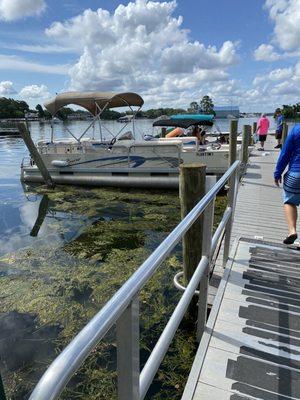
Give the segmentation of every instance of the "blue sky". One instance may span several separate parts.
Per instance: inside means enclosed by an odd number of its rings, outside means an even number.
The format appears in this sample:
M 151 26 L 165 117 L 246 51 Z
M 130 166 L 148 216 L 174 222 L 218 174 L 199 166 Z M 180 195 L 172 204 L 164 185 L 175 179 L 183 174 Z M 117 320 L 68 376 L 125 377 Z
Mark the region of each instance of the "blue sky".
M 242 111 L 270 111 L 283 104 L 292 104 L 300 101 L 300 0 L 253 0 L 249 1 L 233 0 L 181 0 L 165 2 L 140 0 L 132 1 L 98 0 L 94 1 L 20 0 L 0 0 L 0 96 L 11 97 L 27 101 L 32 107 L 59 92 L 73 90 L 136 91 L 145 99 L 145 109 L 152 107 L 187 107 L 193 101 L 199 101 L 204 94 L 209 94 L 216 105 L 238 104 Z

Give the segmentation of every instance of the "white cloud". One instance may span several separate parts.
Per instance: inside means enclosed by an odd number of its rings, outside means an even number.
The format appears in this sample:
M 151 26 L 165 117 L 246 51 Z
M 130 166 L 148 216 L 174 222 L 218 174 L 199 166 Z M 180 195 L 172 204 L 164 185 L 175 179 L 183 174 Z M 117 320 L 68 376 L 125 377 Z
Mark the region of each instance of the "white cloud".
M 278 81 L 291 78 L 293 75 L 293 68 L 284 68 L 280 69 L 276 69 L 270 72 L 269 77 L 270 80 L 274 81 Z
M 28 61 L 20 57 L 15 56 L 11 56 L 0 54 L 0 70 L 11 70 L 26 71 L 42 73 L 53 74 L 66 75 L 68 71 L 69 67 L 68 65 L 49 65 L 41 64 L 34 62 Z
M 221 68 L 235 64 L 237 61 L 236 50 L 235 46 L 232 42 L 228 41 L 224 43 L 219 51 L 214 46 L 206 48 L 204 45 L 198 42 L 175 44 L 171 47 L 163 49 L 161 59 L 162 70 L 168 73 L 190 73 L 196 70 L 202 69 L 203 70 Z
M 16 93 L 16 92 L 13 87 L 13 83 L 10 81 L 1 81 L 0 84 L 0 96 L 5 96 L 10 95 Z
M 274 39 L 281 49 L 288 51 L 300 50 L 300 0 L 266 0 L 265 6 L 269 11 L 270 18 L 274 21 L 275 25 L 274 30 Z
M 280 59 L 281 57 L 281 55 L 277 53 L 272 45 L 268 44 L 261 44 L 254 52 L 254 56 L 255 60 L 260 61 L 276 61 Z
M 273 37 L 271 43 L 273 44 L 261 44 L 254 52 L 254 58 L 258 61 L 267 61 L 271 62 L 290 57 L 300 57 L 300 0 L 266 0 L 265 3 L 264 8 L 269 11 L 269 16 L 274 25 Z M 276 51 L 274 45 L 278 48 Z
M 46 31 L 46 35 L 51 38 L 59 45 L 71 47 L 76 43 L 77 48 L 81 53 L 80 57 L 70 70 L 70 88 L 77 90 L 129 90 L 141 92 L 145 99 L 153 99 L 156 95 L 156 103 L 159 96 L 174 103 L 190 96 L 191 90 L 199 91 L 206 82 L 216 82 L 228 80 L 227 68 L 238 62 L 237 50 L 238 42 L 225 41 L 219 49 L 214 46 L 207 46 L 197 41 L 190 40 L 188 31 L 182 28 L 182 17 L 175 18 L 173 14 L 176 7 L 176 1 L 164 2 L 137 0 L 126 5 L 119 5 L 114 12 L 110 13 L 105 10 L 100 9 L 96 11 L 86 10 L 82 14 L 64 22 L 55 22 Z M 175 100 L 174 93 L 179 94 Z
M 259 111 L 264 104 L 265 110 L 269 110 L 273 104 L 275 108 L 283 104 L 294 104 L 299 100 L 300 92 L 300 61 L 297 64 L 291 67 L 275 69 L 264 75 L 259 75 L 253 80 L 254 90 L 256 90 L 258 94 L 256 102 L 256 107 Z M 251 100 L 250 91 L 245 92 L 251 104 Z M 246 101 L 244 105 L 248 105 Z
M 46 9 L 46 4 L 44 0 L 0 0 L 0 20 L 8 21 L 12 21 L 22 19 L 31 16 L 35 16 L 40 14 Z
M 39 85 L 27 85 L 29 86 L 25 86 L 19 93 L 22 98 L 29 99 L 44 98 L 49 98 L 50 96 L 47 86 L 43 85 L 37 86 Z
M 266 77 L 264 76 L 256 76 L 253 81 L 253 83 L 252 81 L 253 86 L 257 86 L 264 82 L 265 82 Z
M 26 52 L 42 54 L 59 53 L 75 53 L 79 51 L 74 47 L 73 48 L 69 47 L 62 46 L 56 45 L 51 45 L 47 44 L 41 45 L 37 45 L 15 44 L 10 44 L 0 43 L 0 46 L 3 48 L 21 51 Z
M 272 94 L 282 95 L 286 96 L 290 95 L 295 96 L 299 96 L 300 94 L 300 89 L 299 85 L 292 81 L 285 81 L 275 85 L 271 91 Z

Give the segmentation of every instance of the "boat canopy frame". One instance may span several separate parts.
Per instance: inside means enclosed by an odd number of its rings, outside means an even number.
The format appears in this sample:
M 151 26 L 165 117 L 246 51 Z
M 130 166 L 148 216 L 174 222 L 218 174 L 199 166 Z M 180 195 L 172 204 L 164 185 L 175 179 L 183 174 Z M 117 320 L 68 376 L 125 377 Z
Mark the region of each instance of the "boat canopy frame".
M 131 110 L 133 117 L 131 122 L 132 124 L 133 135 L 135 139 L 135 116 L 139 111 L 144 103 L 144 102 L 141 96 L 133 92 L 116 93 L 108 92 L 66 92 L 58 95 L 53 99 L 44 104 L 45 108 L 52 114 L 51 127 L 51 142 L 53 142 L 54 136 L 53 119 L 60 109 L 71 104 L 75 104 L 84 108 L 92 114 L 93 118 L 91 122 L 78 139 L 66 126 L 66 129 L 71 136 L 80 143 L 81 140 L 90 128 L 93 127 L 93 139 L 94 137 L 94 126 L 97 119 L 99 123 L 100 139 L 102 142 L 103 140 L 101 119 L 101 115 L 106 109 L 117 108 L 127 106 Z M 123 130 L 129 123 L 128 121 L 119 131 L 115 136 L 107 127 L 105 127 L 107 131 L 115 140 Z M 138 107 L 138 109 L 134 111 L 133 107 Z

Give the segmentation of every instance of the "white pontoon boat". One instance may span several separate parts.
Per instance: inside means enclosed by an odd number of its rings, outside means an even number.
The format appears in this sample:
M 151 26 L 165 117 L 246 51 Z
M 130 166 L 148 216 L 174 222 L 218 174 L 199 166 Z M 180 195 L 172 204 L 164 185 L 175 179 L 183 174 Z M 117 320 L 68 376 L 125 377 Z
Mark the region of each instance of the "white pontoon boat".
M 79 138 L 69 131 L 72 139 L 55 140 L 53 127 L 50 141 L 38 141 L 37 149 L 54 182 L 61 184 L 72 184 L 104 186 L 131 187 L 178 188 L 179 165 L 199 162 L 207 165 L 207 173 L 220 176 L 228 169 L 228 146 L 217 145 L 213 143 L 201 147 L 196 137 L 182 138 L 143 140 L 136 140 L 135 135 L 135 118 L 130 122 L 132 129 L 132 134 L 121 136 L 128 123 L 123 126 L 116 136 L 111 133 L 112 139 L 107 141 L 103 136 L 103 122 L 100 117 L 104 110 L 114 108 L 129 107 L 134 117 L 143 104 L 143 100 L 137 93 L 111 93 L 89 92 L 84 93 L 70 92 L 59 95 L 44 105 L 54 118 L 62 107 L 73 104 L 83 107 L 92 113 L 94 118 Z M 27 182 L 43 182 L 43 178 L 33 158 L 24 159 L 21 166 L 21 180 Z M 84 137 L 89 129 L 93 129 L 98 120 L 100 130 L 100 139 Z M 208 121 L 202 121 L 202 125 L 213 125 Z

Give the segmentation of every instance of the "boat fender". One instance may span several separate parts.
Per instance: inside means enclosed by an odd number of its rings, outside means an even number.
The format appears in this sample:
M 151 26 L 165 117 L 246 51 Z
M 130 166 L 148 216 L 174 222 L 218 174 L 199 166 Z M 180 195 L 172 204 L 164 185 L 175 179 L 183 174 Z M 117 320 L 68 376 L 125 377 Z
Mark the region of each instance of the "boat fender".
M 70 164 L 66 161 L 62 160 L 52 160 L 51 165 L 55 166 L 56 167 L 65 167 L 69 165 Z

